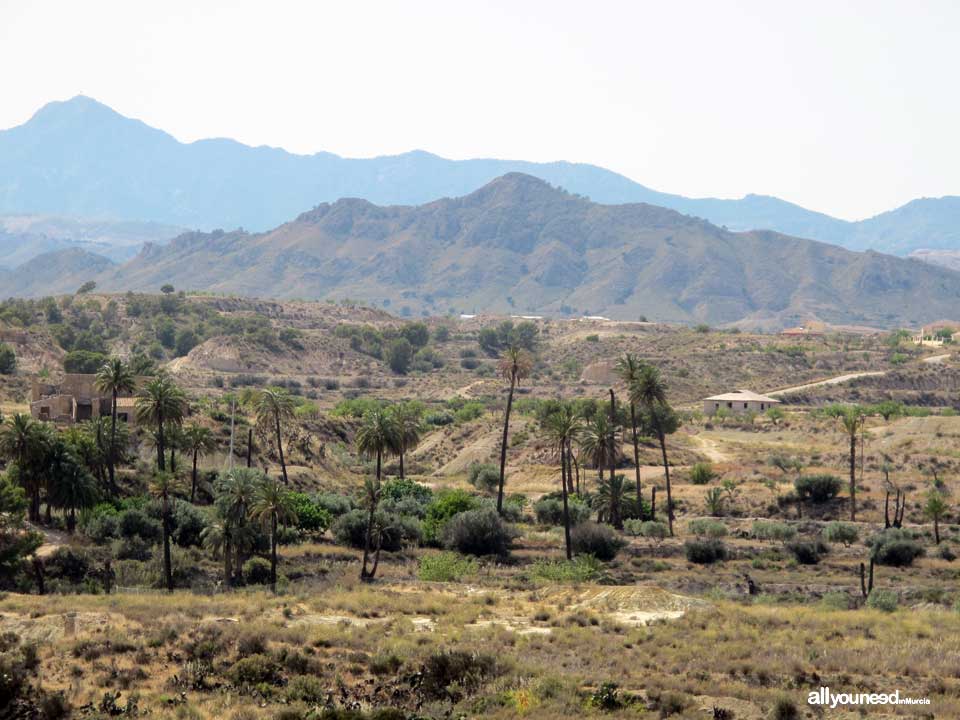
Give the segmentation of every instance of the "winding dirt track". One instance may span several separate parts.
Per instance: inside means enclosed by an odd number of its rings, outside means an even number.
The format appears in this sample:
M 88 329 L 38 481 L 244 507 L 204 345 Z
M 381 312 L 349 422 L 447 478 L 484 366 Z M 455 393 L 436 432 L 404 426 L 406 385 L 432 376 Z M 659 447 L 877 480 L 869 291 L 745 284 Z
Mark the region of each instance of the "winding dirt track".
M 861 377 L 878 376 L 882 376 L 886 375 L 888 371 L 863 371 L 865 372 L 852 373 L 846 374 L 823 380 L 771 391 L 765 394 L 771 397 L 787 394 L 827 385 L 834 385 L 850 381 Z M 946 353 L 923 358 L 920 362 L 924 364 L 941 364 L 950 357 L 950 353 Z

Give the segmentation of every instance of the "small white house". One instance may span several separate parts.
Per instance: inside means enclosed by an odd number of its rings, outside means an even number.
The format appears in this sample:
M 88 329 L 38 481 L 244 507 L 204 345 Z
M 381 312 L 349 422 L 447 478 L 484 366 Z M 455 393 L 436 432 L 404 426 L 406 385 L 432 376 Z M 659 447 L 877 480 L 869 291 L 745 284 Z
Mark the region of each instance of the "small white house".
M 739 390 L 735 392 L 727 393 L 706 398 L 703 402 L 703 411 L 705 415 L 713 415 L 721 409 L 728 413 L 735 414 L 742 414 L 763 412 L 780 403 L 779 400 L 747 390 Z

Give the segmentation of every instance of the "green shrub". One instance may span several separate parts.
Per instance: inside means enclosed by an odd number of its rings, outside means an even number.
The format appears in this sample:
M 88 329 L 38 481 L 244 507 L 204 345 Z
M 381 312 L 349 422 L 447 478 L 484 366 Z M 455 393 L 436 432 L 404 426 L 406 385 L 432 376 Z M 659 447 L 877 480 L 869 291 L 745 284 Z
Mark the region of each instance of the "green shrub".
M 255 685 L 263 683 L 276 685 L 281 681 L 281 669 L 278 663 L 268 655 L 262 654 L 257 654 L 239 659 L 228 671 L 228 677 L 237 686 L 250 685 Z
M 816 540 L 810 541 L 794 541 L 787 544 L 786 549 L 793 554 L 798 563 L 805 565 L 814 565 L 819 563 L 821 556 L 828 552 L 828 548 L 823 542 Z
M 341 516 L 333 523 L 332 532 L 336 541 L 340 544 L 361 550 L 365 545 L 368 520 L 368 511 L 361 509 L 355 509 Z M 411 524 L 400 517 L 378 513 L 377 517 L 379 525 L 384 528 L 380 538 L 381 548 L 386 551 L 395 552 L 402 548 L 405 537 L 405 530 Z M 419 536 L 419 527 L 415 530 Z
M 444 547 L 461 553 L 480 556 L 487 555 L 507 555 L 515 533 L 504 523 L 494 508 L 482 508 L 484 509 L 470 510 L 454 515 L 444 526 L 442 540 Z
M 660 521 L 645 521 L 640 524 L 639 531 L 639 535 L 645 538 L 654 540 L 658 543 L 669 536 L 669 529 L 668 524 Z M 636 522 L 634 519 L 629 522 Z
M 795 487 L 798 495 L 801 499 L 810 501 L 814 503 L 824 503 L 836 497 L 842 486 L 840 479 L 835 476 L 826 474 L 806 475 L 795 479 Z
M 189 502 L 176 500 L 171 517 L 172 523 L 172 540 L 181 547 L 201 546 L 201 535 L 209 523 L 207 514 L 202 510 Z
M 291 678 L 286 688 L 285 694 L 288 701 L 297 701 L 309 703 L 320 703 L 325 700 L 328 691 L 326 687 L 318 677 L 307 675 L 298 675 Z
M 906 567 L 912 565 L 913 561 L 924 554 L 924 550 L 909 531 L 902 529 L 892 528 L 880 532 L 868 539 L 867 544 L 871 549 L 871 557 L 880 565 L 898 567 Z
M 572 561 L 562 560 L 551 561 L 545 560 L 538 560 L 534 562 L 530 572 L 531 576 L 537 579 L 564 584 L 584 582 L 589 582 L 601 574 L 603 567 L 599 560 L 592 555 L 578 555 Z
M 686 542 L 684 546 L 686 557 L 689 562 L 700 564 L 711 564 L 718 561 L 726 560 L 727 554 L 725 545 L 719 540 L 711 539 L 709 540 L 691 540 Z
M 300 531 L 311 534 L 321 534 L 329 528 L 331 521 L 331 513 L 314 498 L 304 493 L 290 493 L 290 499 L 297 517 L 296 526 Z
M 437 494 L 427 508 L 423 526 L 424 542 L 436 544 L 440 542 L 441 536 L 446 523 L 453 517 L 459 513 L 476 509 L 480 504 L 478 498 L 461 490 L 447 490 Z
M 552 496 L 544 496 L 532 505 L 538 523 L 545 525 L 562 525 L 564 521 L 563 516 L 563 499 Z M 571 525 L 576 525 L 588 519 L 590 515 L 590 507 L 578 499 L 568 497 L 568 509 Z
M 470 465 L 468 473 L 468 482 L 479 491 L 489 493 L 498 490 L 499 486 L 499 468 L 492 464 L 475 462 Z
M 422 580 L 440 582 L 457 582 L 466 576 L 475 574 L 477 570 L 476 562 L 470 558 L 466 558 L 456 553 L 450 552 L 442 552 L 442 553 L 424 556 L 420 559 L 418 576 Z
M 428 656 L 423 664 L 420 689 L 430 699 L 457 699 L 463 694 L 470 694 L 482 687 L 486 682 L 502 673 L 500 665 L 493 654 L 460 650 L 440 650 Z
M 796 704 L 792 699 L 785 697 L 781 697 L 775 702 L 771 712 L 771 720 L 799 720 L 801 714 Z
M 271 577 L 271 563 L 263 558 L 255 557 L 247 561 L 243 566 L 243 577 L 248 584 L 255 585 L 269 584 Z
M 869 595 L 866 603 L 868 607 L 886 612 L 893 612 L 897 609 L 899 602 L 897 594 L 892 591 L 880 589 L 875 589 Z
M 699 537 L 704 537 L 717 539 L 726 536 L 728 532 L 726 525 L 722 522 L 706 518 L 693 519 L 687 523 L 687 531 Z
M 626 543 L 610 526 L 591 522 L 583 522 L 571 529 L 571 543 L 573 551 L 578 554 L 591 555 L 602 561 L 609 561 L 613 560 Z
M 795 538 L 797 534 L 797 529 L 786 523 L 771 521 L 766 521 L 758 520 L 753 523 L 752 529 L 752 533 L 755 538 L 762 540 L 786 542 Z
M 714 472 L 711 464 L 706 462 L 698 462 L 691 467 L 690 474 L 690 482 L 696 485 L 703 485 L 707 484 L 716 477 L 716 473 Z
M 314 500 L 318 506 L 330 514 L 331 518 L 336 518 L 349 512 L 354 509 L 354 504 L 351 498 L 347 496 L 335 493 L 321 493 L 314 496 Z
M 432 500 L 434 495 L 432 490 L 428 487 L 420 483 L 410 479 L 406 479 L 394 478 L 383 483 L 381 494 L 382 500 L 392 500 L 396 501 L 407 500 L 412 500 L 421 505 L 428 505 Z
M 4 343 L 0 343 L 0 375 L 10 375 L 14 373 L 16 369 L 16 356 L 13 348 L 9 345 Z
M 848 546 L 857 541 L 859 534 L 857 526 L 851 523 L 835 521 L 827 524 L 822 531 L 823 536 L 828 542 L 841 543 Z

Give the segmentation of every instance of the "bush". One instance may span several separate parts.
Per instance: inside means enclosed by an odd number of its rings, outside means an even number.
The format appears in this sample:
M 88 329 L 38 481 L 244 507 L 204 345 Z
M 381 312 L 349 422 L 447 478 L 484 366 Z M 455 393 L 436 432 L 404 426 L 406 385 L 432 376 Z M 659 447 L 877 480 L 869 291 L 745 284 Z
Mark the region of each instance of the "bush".
M 322 703 L 326 698 L 327 690 L 324 684 L 318 677 L 306 675 L 298 675 L 291 678 L 286 688 L 285 694 L 288 701 L 297 701 L 309 703 Z
M 257 654 L 239 660 L 229 669 L 228 676 L 235 685 L 256 685 L 261 683 L 272 684 L 278 684 L 281 680 L 281 669 L 278 663 L 267 655 Z
M 689 562 L 700 564 L 711 564 L 718 561 L 726 560 L 727 556 L 727 551 L 725 546 L 721 541 L 712 539 L 710 540 L 697 540 L 687 541 L 684 546 L 686 557 Z
M 793 554 L 798 563 L 805 565 L 814 565 L 819 563 L 821 556 L 827 553 L 829 549 L 825 544 L 820 541 L 815 540 L 813 541 L 797 541 L 791 542 L 786 545 L 786 549 Z
M 395 478 L 384 483 L 382 487 L 381 496 L 384 500 L 399 500 L 412 499 L 418 504 L 425 505 L 429 504 L 433 498 L 433 491 L 428 487 L 413 480 Z
M 501 671 L 494 655 L 460 650 L 440 650 L 427 657 L 423 667 L 421 689 L 427 697 L 435 699 L 450 699 L 456 701 L 460 693 L 471 693 L 477 690 L 489 679 L 497 676 Z
M 461 580 L 464 576 L 476 574 L 477 568 L 476 561 L 451 552 L 445 552 L 437 554 L 424 556 L 420 559 L 418 576 L 422 581 L 455 582 Z
M 89 556 L 85 553 L 74 550 L 68 547 L 58 547 L 44 562 L 45 573 L 50 578 L 61 579 L 73 584 L 81 584 L 91 570 L 91 562 Z
M 445 526 L 450 519 L 459 513 L 477 509 L 479 505 L 479 499 L 461 490 L 449 490 L 438 493 L 427 508 L 423 528 L 424 540 L 428 543 L 439 543 Z
M 880 565 L 898 567 L 906 567 L 912 565 L 913 561 L 924 554 L 924 549 L 907 530 L 892 528 L 878 533 L 866 541 L 871 550 L 871 557 Z
M 427 424 L 435 426 L 444 426 L 452 424 L 455 420 L 454 416 L 451 412 L 444 410 L 437 411 L 427 414 L 424 419 Z
M 814 503 L 824 503 L 836 497 L 842 486 L 840 479 L 832 475 L 822 474 L 820 475 L 805 475 L 796 479 L 795 486 L 798 496 L 804 500 L 808 500 Z
M 563 499 L 552 496 L 546 496 L 534 503 L 533 509 L 538 523 L 545 525 L 563 525 Z M 574 498 L 568 498 L 568 509 L 571 525 L 577 525 L 588 519 L 590 515 L 590 507 L 581 501 Z
M 669 536 L 669 528 L 666 523 L 659 521 L 640 521 L 636 519 L 632 519 L 625 522 L 625 527 L 629 526 L 630 533 L 659 542 Z
M 716 473 L 714 472 L 710 463 L 702 462 L 698 462 L 691 467 L 690 474 L 690 481 L 696 485 L 703 485 L 707 484 L 716 477 Z
M 398 338 L 391 341 L 387 347 L 385 357 L 387 363 L 394 373 L 402 375 L 408 372 L 414 353 L 414 349 L 410 342 L 405 338 Z
M 68 373 L 93 374 L 106 362 L 107 356 L 101 353 L 84 350 L 73 350 L 66 354 L 63 361 L 64 370 Z
M 470 464 L 468 475 L 468 480 L 470 484 L 480 491 L 490 493 L 498 490 L 499 486 L 499 468 L 491 463 L 474 463 Z
M 128 508 L 119 514 L 119 530 L 121 538 L 128 538 L 137 537 L 147 541 L 155 541 L 161 539 L 162 533 L 162 527 L 160 521 L 148 516 L 145 511 L 138 508 Z
M 337 519 L 332 526 L 333 535 L 338 543 L 357 549 L 362 549 L 365 545 L 368 519 L 368 511 L 361 509 L 357 509 L 349 512 Z M 383 532 L 381 538 L 381 547 L 384 551 L 395 552 L 401 549 L 403 545 L 405 525 L 400 518 L 378 513 L 378 522 L 386 528 Z M 376 537 L 371 540 L 376 544 Z
M 834 521 L 827 524 L 822 531 L 823 536 L 828 542 L 841 543 L 848 546 L 857 541 L 859 535 L 857 526 L 851 523 L 841 522 Z
M 801 715 L 794 701 L 789 698 L 783 697 L 777 700 L 774 705 L 771 714 L 771 720 L 799 720 Z
M 442 537 L 443 544 L 446 548 L 473 555 L 507 555 L 514 534 L 503 522 L 495 510 L 488 509 L 469 510 L 453 516 L 445 525 Z
M 321 493 L 313 497 L 315 503 L 334 518 L 338 517 L 347 513 L 354 509 L 354 504 L 351 498 L 347 496 L 335 493 Z
M 706 518 L 701 518 L 692 520 L 687 523 L 687 531 L 699 537 L 704 537 L 717 539 L 726 536 L 728 532 L 726 525 L 722 522 Z
M 766 521 L 758 520 L 753 523 L 752 532 L 754 538 L 762 540 L 786 542 L 794 539 L 797 535 L 797 529 L 786 523 L 771 521 Z
M 271 563 L 263 558 L 255 557 L 247 561 L 243 566 L 243 577 L 248 584 L 255 585 L 260 585 L 269 584 L 271 579 Z
M 591 522 L 583 522 L 572 528 L 571 533 L 571 543 L 573 551 L 578 554 L 592 555 L 600 561 L 609 561 L 613 560 L 626 543 L 610 526 Z
M 576 556 L 572 561 L 562 560 L 553 561 L 541 560 L 534 562 L 531 571 L 531 577 L 551 582 L 562 583 L 570 583 L 587 582 L 596 578 L 602 571 L 602 566 L 599 560 L 591 555 Z
M 207 515 L 200 509 L 188 502 L 177 500 L 174 505 L 172 516 L 172 539 L 177 545 L 184 547 L 197 546 L 201 545 L 201 534 L 208 525 Z
M 892 612 L 897 609 L 899 602 L 897 594 L 892 591 L 879 589 L 875 589 L 870 594 L 866 603 L 868 607 L 886 612 Z
M 111 546 L 111 554 L 118 560 L 125 560 L 148 561 L 152 556 L 152 544 L 136 535 L 128 538 L 121 538 L 114 541 Z
M 315 499 L 306 493 L 291 493 L 290 498 L 297 516 L 296 528 L 302 532 L 312 534 L 321 534 L 329 528 L 331 521 L 331 513 Z

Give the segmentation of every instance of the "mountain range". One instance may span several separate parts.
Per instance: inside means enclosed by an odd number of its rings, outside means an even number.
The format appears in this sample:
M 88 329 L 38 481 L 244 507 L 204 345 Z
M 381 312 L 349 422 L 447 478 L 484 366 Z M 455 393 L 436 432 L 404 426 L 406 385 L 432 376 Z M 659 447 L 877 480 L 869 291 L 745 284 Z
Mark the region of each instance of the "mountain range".
M 860 250 L 870 249 L 904 256 L 921 249 L 960 249 L 960 197 L 924 198 L 858 223 L 845 221 L 766 195 L 748 195 L 740 199 L 691 198 L 659 192 L 597 166 L 564 162 L 544 163 L 488 159 L 451 161 L 423 151 L 366 159 L 348 159 L 326 152 L 300 156 L 272 147 L 250 147 L 228 139 L 209 139 L 184 144 L 162 131 L 123 116 L 91 98 L 79 96 L 67 101 L 48 103 L 25 124 L 0 132 L 0 214 L 34 214 L 149 222 L 205 230 L 240 227 L 259 232 L 277 226 L 310 206 L 354 196 L 381 205 L 419 205 L 439 198 L 463 196 L 507 172 L 523 172 L 603 204 L 646 203 L 676 210 L 734 230 L 766 229 Z
M 873 252 L 854 252 L 828 244 L 766 231 L 734 232 L 673 210 L 644 203 L 602 205 L 554 187 L 533 176 L 511 172 L 462 197 L 442 199 L 417 206 L 380 206 L 357 198 L 322 204 L 267 232 L 188 232 L 163 245 L 149 244 L 134 258 L 118 266 L 95 254 L 76 249 L 45 254 L 0 278 L 18 295 L 39 295 L 51 292 L 51 277 L 68 291 L 91 279 L 104 291 L 155 290 L 167 282 L 183 289 L 283 298 L 350 299 L 365 301 L 403 315 L 484 312 L 557 315 L 600 314 L 619 319 L 649 319 L 776 328 L 816 319 L 834 324 L 881 326 L 914 325 L 952 315 L 960 299 L 960 273 L 916 261 Z

